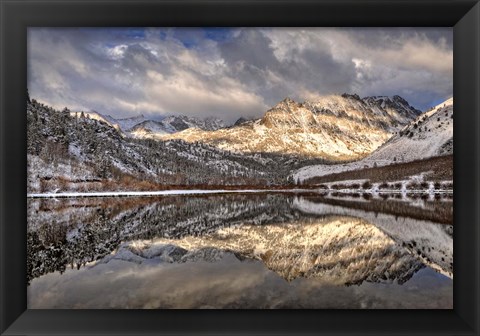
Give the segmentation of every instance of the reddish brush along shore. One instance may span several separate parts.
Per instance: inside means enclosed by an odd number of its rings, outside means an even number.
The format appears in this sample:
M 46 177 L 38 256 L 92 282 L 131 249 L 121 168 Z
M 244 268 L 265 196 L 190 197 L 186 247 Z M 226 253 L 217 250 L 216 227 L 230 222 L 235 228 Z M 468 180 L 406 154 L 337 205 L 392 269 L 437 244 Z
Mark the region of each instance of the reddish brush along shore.
M 406 163 L 398 163 L 384 166 L 348 171 L 307 179 L 304 184 L 309 185 L 336 181 L 340 181 L 362 179 L 367 179 L 371 182 L 381 182 L 398 181 L 403 179 L 407 179 L 411 176 L 418 175 L 425 172 L 424 180 L 437 181 L 453 180 L 453 155 L 446 155 L 422 160 L 418 160 Z

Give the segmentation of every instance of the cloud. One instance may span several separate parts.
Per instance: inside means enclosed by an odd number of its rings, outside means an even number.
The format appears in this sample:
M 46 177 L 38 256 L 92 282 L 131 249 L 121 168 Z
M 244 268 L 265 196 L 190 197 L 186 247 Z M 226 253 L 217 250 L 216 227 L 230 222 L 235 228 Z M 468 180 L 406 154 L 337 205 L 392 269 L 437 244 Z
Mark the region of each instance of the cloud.
M 67 106 L 73 109 L 94 110 L 117 117 L 124 117 L 142 113 L 156 119 L 171 114 L 185 114 L 198 117 L 217 116 L 231 123 L 241 116 L 260 116 L 270 107 L 287 96 L 301 101 L 325 94 L 349 92 L 361 95 L 401 95 L 416 107 L 423 109 L 452 95 L 453 69 L 453 54 L 452 29 L 448 28 L 237 28 L 233 29 L 153 28 L 147 29 L 107 28 L 30 28 L 28 32 L 28 83 L 31 96 L 59 108 Z

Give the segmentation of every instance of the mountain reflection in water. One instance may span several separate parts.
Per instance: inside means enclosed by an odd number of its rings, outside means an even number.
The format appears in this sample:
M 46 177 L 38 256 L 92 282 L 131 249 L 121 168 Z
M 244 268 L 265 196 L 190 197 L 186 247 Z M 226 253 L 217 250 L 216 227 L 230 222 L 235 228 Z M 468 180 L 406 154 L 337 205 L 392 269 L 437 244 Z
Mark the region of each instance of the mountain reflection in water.
M 325 196 L 264 193 L 255 195 L 186 196 L 155 198 L 36 200 L 28 200 L 28 308 L 351 308 L 453 308 L 453 247 L 452 200 L 381 200 L 347 199 Z

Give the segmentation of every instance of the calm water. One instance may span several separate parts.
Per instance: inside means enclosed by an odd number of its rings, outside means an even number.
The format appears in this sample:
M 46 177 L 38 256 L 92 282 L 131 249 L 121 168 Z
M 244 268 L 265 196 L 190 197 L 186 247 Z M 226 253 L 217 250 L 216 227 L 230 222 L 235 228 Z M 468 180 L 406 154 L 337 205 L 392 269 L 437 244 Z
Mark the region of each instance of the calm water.
M 28 200 L 28 308 L 449 308 L 453 308 L 453 246 L 452 201 L 447 197 L 428 198 L 395 196 L 385 199 L 359 195 L 350 196 L 302 194 L 266 194 L 191 196 L 152 198 L 93 198 L 54 200 Z

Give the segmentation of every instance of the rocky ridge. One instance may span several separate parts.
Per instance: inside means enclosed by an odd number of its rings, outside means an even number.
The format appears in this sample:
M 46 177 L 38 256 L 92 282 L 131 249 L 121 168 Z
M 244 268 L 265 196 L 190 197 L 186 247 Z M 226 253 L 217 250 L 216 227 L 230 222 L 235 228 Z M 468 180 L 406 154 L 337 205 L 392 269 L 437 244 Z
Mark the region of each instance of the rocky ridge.
M 190 142 L 200 141 L 227 150 L 250 153 L 256 152 L 284 153 L 309 157 L 318 157 L 333 161 L 357 159 L 369 154 L 391 137 L 395 132 L 420 114 L 420 111 L 415 109 L 399 96 L 389 97 L 369 97 L 361 99 L 358 95 L 343 94 L 323 97 L 313 102 L 298 103 L 288 97 L 267 111 L 262 118 L 248 121 L 242 119 L 233 127 L 221 129 L 214 131 L 205 131 L 195 128 L 190 128 L 174 134 L 159 134 L 151 136 L 160 139 L 180 139 Z

